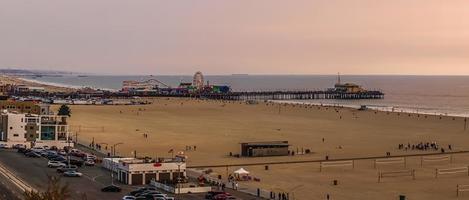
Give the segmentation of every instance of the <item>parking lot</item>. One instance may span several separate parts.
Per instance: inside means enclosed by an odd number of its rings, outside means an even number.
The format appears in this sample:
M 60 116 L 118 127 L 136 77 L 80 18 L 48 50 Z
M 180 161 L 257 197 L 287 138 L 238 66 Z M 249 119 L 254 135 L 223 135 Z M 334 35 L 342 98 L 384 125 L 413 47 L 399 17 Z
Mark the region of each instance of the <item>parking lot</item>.
M 69 185 L 71 193 L 71 199 L 82 200 L 84 195 L 86 195 L 87 199 L 103 199 L 116 200 L 121 199 L 124 195 L 137 188 L 131 186 L 119 184 L 115 180 L 115 184 L 120 186 L 122 188 L 122 192 L 118 193 L 104 193 L 100 191 L 100 189 L 110 184 L 111 180 L 110 176 L 110 172 L 98 166 L 91 167 L 83 166 L 78 169 L 79 172 L 83 173 L 83 177 L 62 177 L 60 180 Z M 44 158 L 29 158 L 13 149 L 0 149 L 0 162 L 12 172 L 35 188 L 42 190 L 46 189 L 47 185 L 48 176 L 62 176 L 53 168 L 48 168 L 47 165 L 48 160 Z M 177 200 L 200 200 L 204 199 L 204 194 L 187 194 L 175 196 Z M 248 200 L 255 199 L 257 198 L 248 195 L 240 194 L 238 195 L 244 198 L 236 198 Z

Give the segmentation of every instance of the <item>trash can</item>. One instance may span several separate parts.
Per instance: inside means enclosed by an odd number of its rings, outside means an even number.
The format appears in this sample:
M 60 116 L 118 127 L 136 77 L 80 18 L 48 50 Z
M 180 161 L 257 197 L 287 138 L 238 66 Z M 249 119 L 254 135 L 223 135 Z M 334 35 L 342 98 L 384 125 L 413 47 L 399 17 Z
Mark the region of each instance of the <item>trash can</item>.
M 406 196 L 404 195 L 399 195 L 399 200 L 405 200 L 406 198 Z
M 334 186 L 338 185 L 338 180 L 333 180 L 333 184 Z

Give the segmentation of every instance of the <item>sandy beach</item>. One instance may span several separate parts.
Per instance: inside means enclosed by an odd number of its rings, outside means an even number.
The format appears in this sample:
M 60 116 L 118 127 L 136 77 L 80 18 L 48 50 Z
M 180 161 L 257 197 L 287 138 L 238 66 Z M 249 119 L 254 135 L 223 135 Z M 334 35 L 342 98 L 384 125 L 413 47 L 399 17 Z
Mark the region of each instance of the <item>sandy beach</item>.
M 125 143 L 116 150 L 123 156 L 132 156 L 131 152 L 135 150 L 138 156 L 161 157 L 171 156 L 170 150 L 183 151 L 189 157 L 188 164 L 192 166 L 207 165 L 324 159 L 327 154 L 330 159 L 371 156 L 385 156 L 388 151 L 393 155 L 400 155 L 422 153 L 433 153 L 439 151 L 399 150 L 398 144 L 416 144 L 422 142 L 436 142 L 448 151 L 448 145 L 452 145 L 452 151 L 466 150 L 465 146 L 469 145 L 469 132 L 464 129 L 464 118 L 370 111 L 358 111 L 354 109 L 298 105 L 283 105 L 264 102 L 252 105 L 241 102 L 229 102 L 182 99 L 153 98 L 153 104 L 137 106 L 72 106 L 72 116 L 70 120 L 73 132 L 82 143 L 89 143 L 94 139 L 95 143 Z M 270 171 L 264 171 L 263 166 L 253 167 L 246 167 L 254 177 L 261 178 L 260 182 L 241 183 L 249 186 L 275 190 L 288 191 L 298 186 L 294 192 L 297 199 L 311 199 L 311 193 L 315 195 L 313 199 L 320 199 L 329 192 L 336 199 L 377 199 L 396 199 L 396 193 L 404 193 L 413 199 L 455 199 L 455 188 L 457 184 L 463 184 L 463 179 L 457 177 L 436 180 L 429 178 L 434 170 L 433 166 L 421 168 L 418 174 L 424 178 L 411 181 L 404 179 L 376 185 L 377 170 L 372 168 L 373 161 L 359 161 L 355 169 L 336 169 L 319 173 L 317 163 L 304 164 L 272 165 Z M 239 142 L 268 141 L 287 140 L 291 145 L 290 150 L 310 149 L 313 154 L 281 157 L 253 158 L 236 158 L 228 156 L 231 151 L 234 155 L 240 152 Z M 225 176 L 226 168 L 218 168 L 214 171 Z M 333 186 L 329 183 L 334 179 L 340 180 L 339 186 Z M 420 190 L 442 190 L 431 195 Z M 186 146 L 197 146 L 196 150 L 185 151 Z M 460 165 L 467 164 L 462 157 L 457 159 Z M 144 133 L 149 134 L 148 138 L 143 137 Z M 409 163 L 418 163 L 418 158 L 415 160 Z M 412 189 L 421 188 L 418 192 Z
M 51 92 L 71 92 L 76 91 L 76 89 L 67 87 L 54 86 L 49 84 L 44 84 L 36 82 L 26 80 L 20 77 L 2 75 L 1 77 L 0 75 L 0 84 L 3 85 L 8 85 L 6 84 L 15 85 L 22 85 L 36 87 L 43 87 L 46 91 Z

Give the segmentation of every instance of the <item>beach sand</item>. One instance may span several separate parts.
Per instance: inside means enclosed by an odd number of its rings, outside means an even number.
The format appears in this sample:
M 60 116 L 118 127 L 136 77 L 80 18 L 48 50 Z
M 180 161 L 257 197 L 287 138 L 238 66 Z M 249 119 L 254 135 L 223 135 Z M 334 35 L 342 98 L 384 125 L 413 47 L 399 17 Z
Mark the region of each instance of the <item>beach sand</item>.
M 19 77 L 10 76 L 6 76 L 2 75 L 1 77 L 0 75 L 0 85 L 4 85 L 8 84 L 13 85 L 23 85 L 35 87 L 43 87 L 46 91 L 51 92 L 71 92 L 76 91 L 76 89 L 67 87 L 62 87 L 45 84 L 29 81 L 22 79 Z
M 72 106 L 72 116 L 70 120 L 73 134 L 77 134 L 79 141 L 88 144 L 94 139 L 95 143 L 104 142 L 110 144 L 124 142 L 116 149 L 121 156 L 132 156 L 132 151 L 137 151 L 137 156 L 162 157 L 172 156 L 169 150 L 184 151 L 186 146 L 197 146 L 196 151 L 185 151 L 190 166 L 305 160 L 323 159 L 327 154 L 330 159 L 371 156 L 385 156 L 387 151 L 393 155 L 423 153 L 429 153 L 435 151 L 404 151 L 397 148 L 400 143 L 438 142 L 445 149 L 449 143 L 453 146 L 453 151 L 466 150 L 469 143 L 469 131 L 464 131 L 464 118 L 458 118 L 400 113 L 392 113 L 372 111 L 358 111 L 353 109 L 311 106 L 268 104 L 263 102 L 255 105 L 249 105 L 242 102 L 230 102 L 159 98 L 154 98 L 151 105 L 119 106 Z M 318 163 L 273 165 L 266 172 L 263 166 L 245 166 L 254 176 L 260 178 L 260 182 L 241 183 L 242 186 L 259 187 L 269 190 L 291 192 L 298 199 L 324 199 L 327 192 L 335 199 L 397 199 L 399 194 L 406 194 L 409 199 L 456 199 L 456 185 L 469 183 L 468 174 L 454 175 L 447 178 L 434 179 L 434 166 L 420 168 L 420 158 L 411 158 L 409 162 L 409 168 L 417 168 L 417 181 L 406 178 L 391 179 L 377 185 L 377 170 L 373 168 L 373 160 L 358 161 L 354 169 L 329 169 L 320 173 Z M 286 140 L 292 145 L 289 149 L 311 149 L 312 154 L 293 156 L 254 158 L 239 158 L 229 157 L 229 152 L 240 153 L 240 142 L 269 141 Z M 443 163 L 442 167 L 459 166 L 467 166 L 469 162 L 463 155 L 457 155 L 456 161 L 451 165 Z M 214 168 L 215 171 L 225 177 L 226 168 Z M 339 186 L 331 186 L 334 179 L 339 180 Z M 238 168 L 229 168 L 229 174 Z M 143 137 L 144 133 L 149 134 L 148 138 Z

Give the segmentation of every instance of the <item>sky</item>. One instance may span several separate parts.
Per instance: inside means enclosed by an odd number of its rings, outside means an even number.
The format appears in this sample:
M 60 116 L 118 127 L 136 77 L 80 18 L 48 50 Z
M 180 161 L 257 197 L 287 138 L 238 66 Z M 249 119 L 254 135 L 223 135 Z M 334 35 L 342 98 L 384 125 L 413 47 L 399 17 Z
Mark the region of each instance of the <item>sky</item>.
M 53 0 L 0 0 L 0 68 L 44 69 L 107 74 L 146 74 L 159 75 L 192 74 L 197 70 L 207 74 L 318 74 L 390 74 L 437 75 L 469 75 L 469 0 L 294 0 L 144 0 L 79 0 L 75 1 Z

